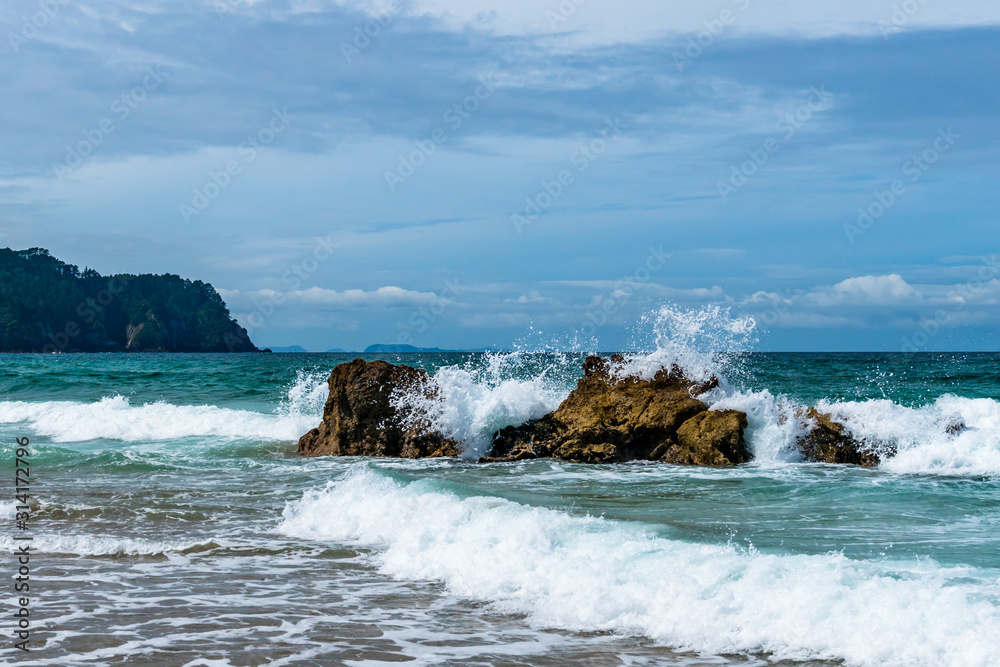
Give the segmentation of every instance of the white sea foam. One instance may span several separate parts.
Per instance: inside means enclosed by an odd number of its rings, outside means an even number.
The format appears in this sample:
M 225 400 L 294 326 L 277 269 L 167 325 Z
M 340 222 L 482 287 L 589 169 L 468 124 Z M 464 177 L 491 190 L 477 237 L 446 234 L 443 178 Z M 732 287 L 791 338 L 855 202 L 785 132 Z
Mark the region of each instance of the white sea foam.
M 516 352 L 486 355 L 486 366 L 450 366 L 438 370 L 432 378 L 432 397 L 420 389 L 399 394 L 394 397 L 394 403 L 399 407 L 414 408 L 416 417 L 428 420 L 433 428 L 464 444 L 466 455 L 472 457 L 484 454 L 495 431 L 510 425 L 517 425 L 543 416 L 556 409 L 570 392 L 564 383 L 552 377 L 552 372 L 566 361 L 557 357 L 547 366 L 525 379 L 523 369 L 531 356 Z
M 174 542 L 92 535 L 43 535 L 34 535 L 31 545 L 32 552 L 92 556 L 156 555 L 182 552 L 198 548 L 210 548 L 218 545 L 209 539 L 198 542 L 186 541 Z M 0 549 L 13 552 L 20 543 L 14 541 L 10 536 L 0 534 Z
M 817 408 L 830 412 L 849 427 L 852 433 L 875 447 L 892 446 L 898 453 L 883 462 L 882 468 L 893 472 L 968 475 L 1000 475 L 1000 402 L 986 398 L 972 399 L 947 394 L 931 404 L 917 408 L 905 407 L 888 400 L 872 400 L 860 402 L 821 402 Z M 963 422 L 965 429 L 953 434 L 948 432 L 948 427 Z
M 1000 588 L 995 571 L 940 566 L 932 561 L 892 562 L 858 561 L 839 555 L 769 555 L 722 545 L 693 544 L 661 538 L 639 526 L 521 505 L 497 498 L 462 498 L 436 489 L 435 482 L 422 481 L 403 486 L 359 465 L 341 480 L 287 505 L 279 532 L 295 538 L 336 542 L 378 549 L 376 561 L 382 572 L 399 579 L 442 581 L 453 595 L 492 602 L 499 611 L 526 615 L 533 626 L 581 631 L 608 631 L 645 636 L 679 649 L 717 653 L 761 652 L 788 659 L 839 659 L 856 666 L 950 665 L 976 667 L 995 665 L 1000 651 Z
M 95 403 L 53 401 L 36 403 L 16 401 L 0 402 L 0 424 L 22 424 L 37 434 L 61 443 L 106 439 L 130 442 L 159 441 L 190 437 L 210 437 L 273 440 L 296 440 L 319 423 L 326 391 L 320 375 L 299 373 L 277 415 L 209 406 L 185 406 L 161 402 L 133 405 L 128 397 L 118 396 L 106 397 Z
M 742 391 L 720 388 L 699 397 L 715 410 L 737 410 L 746 413 L 748 420 L 748 427 L 745 432 L 745 438 L 753 454 L 754 462 L 759 465 L 776 465 L 801 461 L 802 456 L 797 444 L 806 431 L 806 426 L 795 414 L 804 407 L 784 397 L 776 396 L 769 391 Z
M 107 397 L 96 403 L 60 402 L 29 403 L 25 402 L 0 402 L 0 423 L 23 423 L 35 433 L 61 443 L 105 439 L 133 442 L 166 440 L 189 437 L 208 436 L 227 438 L 255 438 L 273 440 L 294 440 L 316 425 L 317 417 L 299 414 L 287 415 L 273 415 L 207 406 L 178 406 L 161 402 L 133 406 L 126 396 Z
M 838 402 L 820 401 L 816 407 L 847 426 L 852 435 L 873 450 L 887 453 L 880 468 L 889 472 L 974 476 L 1000 476 L 1000 402 L 987 398 L 973 399 L 947 395 L 925 406 L 907 407 L 886 399 Z M 805 433 L 805 424 L 795 415 L 806 407 L 785 397 L 777 397 L 766 391 L 757 392 L 717 390 L 701 397 L 715 410 L 732 409 L 747 412 L 749 425 L 745 435 L 758 465 L 778 465 L 802 460 L 795 442 Z M 948 432 L 960 423 L 966 427 L 958 432 Z

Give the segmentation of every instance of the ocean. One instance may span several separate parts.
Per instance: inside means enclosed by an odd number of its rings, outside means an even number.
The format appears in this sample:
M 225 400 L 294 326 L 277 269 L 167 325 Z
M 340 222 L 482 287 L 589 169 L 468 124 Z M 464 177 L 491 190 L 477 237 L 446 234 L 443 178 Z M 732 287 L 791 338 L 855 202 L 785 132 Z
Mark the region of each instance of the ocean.
M 650 463 L 591 466 L 548 460 L 486 465 L 474 463 L 494 429 L 542 415 L 558 406 L 575 384 L 584 355 L 547 352 L 415 355 L 0 355 L 0 439 L 4 469 L 13 474 L 17 438 L 31 438 L 31 651 L 14 650 L 15 616 L 5 611 L 3 662 L 30 665 L 442 665 L 733 665 L 1000 666 L 1000 354 L 768 354 L 702 349 L 684 362 L 709 364 L 727 379 L 708 402 L 747 411 L 754 462 L 732 469 L 689 468 Z M 451 460 L 306 459 L 296 456 L 296 440 L 320 421 L 330 369 L 359 356 L 424 367 L 436 377 L 446 404 L 435 425 L 467 443 L 468 457 Z M 897 455 L 874 469 L 802 463 L 794 452 L 794 421 L 786 418 L 795 405 L 816 405 L 837 415 L 869 442 L 897 447 Z M 0 535 L 8 576 L 16 575 L 14 486 L 0 502 Z M 635 355 L 637 366 L 663 362 L 662 345 Z M 955 436 L 944 430 L 958 418 L 967 428 Z M 17 598 L 11 586 L 4 597 L 13 611 Z

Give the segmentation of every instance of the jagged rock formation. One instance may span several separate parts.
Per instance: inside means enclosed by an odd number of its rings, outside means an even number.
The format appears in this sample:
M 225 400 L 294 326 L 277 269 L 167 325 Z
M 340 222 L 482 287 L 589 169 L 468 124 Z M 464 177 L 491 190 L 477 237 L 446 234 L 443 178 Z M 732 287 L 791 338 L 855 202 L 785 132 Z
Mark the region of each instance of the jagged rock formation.
M 435 432 L 408 409 L 393 406 L 393 392 L 412 390 L 426 391 L 429 378 L 425 371 L 402 365 L 398 366 L 382 361 L 368 362 L 358 359 L 334 368 L 328 382 L 330 391 L 321 425 L 301 438 L 298 447 L 299 453 L 306 456 L 358 456 L 420 458 L 458 455 L 459 447 L 456 443 Z
M 820 412 L 813 408 L 809 408 L 797 416 L 804 422 L 807 430 L 797 443 L 806 461 L 837 464 L 850 464 L 868 467 L 875 467 L 880 463 L 882 453 L 870 448 L 853 436 L 845 425 L 834 420 L 832 415 Z
M 584 365 L 584 374 L 573 391 L 556 411 L 530 423 L 508 427 L 493 435 L 491 450 L 480 462 L 508 462 L 550 457 L 581 463 L 615 463 L 639 460 L 685 465 L 726 466 L 742 464 L 753 458 L 744 437 L 748 423 L 746 413 L 733 410 L 712 410 L 697 397 L 718 386 L 716 380 L 700 383 L 689 380 L 679 368 L 662 369 L 651 379 L 615 375 L 614 368 L 624 360 L 617 354 L 609 360 L 589 356 Z M 328 382 L 330 391 L 321 425 L 302 437 L 297 450 L 305 456 L 363 456 L 417 458 L 460 455 L 462 445 L 437 432 L 413 409 L 393 399 L 399 393 L 421 392 L 432 401 L 435 397 L 433 384 L 425 371 L 382 361 L 366 362 L 360 359 L 335 367 Z M 874 467 L 893 451 L 888 447 L 876 448 L 853 436 L 847 427 L 829 415 L 808 407 L 796 415 L 805 428 L 798 444 L 807 461 Z M 948 432 L 960 432 L 964 423 L 948 424 Z
M 579 380 L 577 387 L 555 412 L 535 422 L 502 430 L 495 436 L 492 449 L 484 461 L 512 461 L 549 456 L 584 463 L 608 463 L 638 460 L 651 460 L 688 465 L 735 465 L 751 459 L 742 435 L 747 423 L 745 414 L 734 411 L 710 412 L 707 405 L 695 397 L 716 386 L 717 382 L 697 383 L 686 378 L 678 368 L 663 369 L 651 380 L 614 376 L 612 365 L 622 361 L 620 357 L 612 357 L 611 362 L 590 356 L 584 364 L 584 377 Z

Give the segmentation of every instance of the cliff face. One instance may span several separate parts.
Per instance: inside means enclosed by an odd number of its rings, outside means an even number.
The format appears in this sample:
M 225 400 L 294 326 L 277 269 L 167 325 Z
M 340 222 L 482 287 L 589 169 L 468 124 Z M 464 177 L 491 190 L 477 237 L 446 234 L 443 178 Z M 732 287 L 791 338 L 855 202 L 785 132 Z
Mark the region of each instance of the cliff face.
M 187 280 L 175 275 L 118 275 L 105 277 L 92 270 L 82 271 L 53 257 L 45 250 L 36 248 L 24 251 L 0 249 L 0 352 L 258 352 L 247 333 L 230 315 L 225 303 L 212 286 L 204 282 Z

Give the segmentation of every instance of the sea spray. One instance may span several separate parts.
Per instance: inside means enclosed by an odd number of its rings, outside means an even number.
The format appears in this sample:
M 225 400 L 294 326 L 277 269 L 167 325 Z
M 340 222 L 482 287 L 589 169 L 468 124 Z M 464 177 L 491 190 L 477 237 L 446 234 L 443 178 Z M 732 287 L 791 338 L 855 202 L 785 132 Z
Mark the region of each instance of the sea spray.
M 300 416 L 298 415 L 321 417 L 329 393 L 327 383 L 329 372 L 312 370 L 311 371 L 299 370 L 294 380 L 287 390 L 286 395 L 278 409 L 279 414 L 290 416 Z
M 430 427 L 463 444 L 466 457 L 477 457 L 486 453 L 493 433 L 507 426 L 520 424 L 543 416 L 556 409 L 569 392 L 564 378 L 568 363 L 579 363 L 566 355 L 536 355 L 520 352 L 506 353 L 486 353 L 484 363 L 468 362 L 461 366 L 450 366 L 439 369 L 432 378 L 430 387 L 404 388 L 394 394 L 392 404 L 413 419 L 426 420 Z
M 756 383 L 746 357 L 756 340 L 756 323 L 750 318 L 734 317 L 728 308 L 713 306 L 693 310 L 666 304 L 643 318 L 639 326 L 653 342 L 652 347 L 624 353 L 611 370 L 615 376 L 649 379 L 662 369 L 678 368 L 692 380 L 719 379 L 719 387 L 698 397 L 715 410 L 738 410 L 747 413 L 749 425 L 744 435 L 755 457 L 751 465 L 778 466 L 803 461 L 798 443 L 810 425 L 803 415 L 810 405 L 780 393 L 753 387 Z M 431 386 L 396 394 L 395 405 L 413 409 L 413 418 L 426 419 L 430 426 L 463 443 L 470 458 L 485 454 L 494 431 L 535 419 L 555 410 L 575 386 L 584 354 L 555 354 L 546 349 L 541 352 L 492 353 L 439 369 L 431 378 Z M 956 475 L 1000 475 L 1000 404 L 991 399 L 942 398 L 926 406 L 906 407 L 888 400 L 873 401 L 819 402 L 816 406 L 821 412 L 832 412 L 868 449 L 899 453 L 882 464 L 886 470 L 903 473 L 917 472 Z M 956 434 L 948 430 L 959 422 L 968 428 Z
M 820 401 L 819 409 L 828 411 L 845 424 L 856 437 L 876 447 L 891 448 L 896 454 L 882 462 L 882 468 L 891 472 L 954 475 L 1000 475 L 1000 402 L 987 398 L 970 399 L 946 394 L 926 406 L 908 407 L 886 400 L 836 402 Z
M 616 375 L 651 379 L 660 369 L 677 367 L 693 381 L 705 381 L 713 377 L 727 383 L 732 375 L 740 373 L 738 362 L 745 353 L 749 352 L 755 342 L 756 322 L 751 317 L 734 317 L 729 308 L 710 306 L 699 309 L 687 309 L 669 304 L 640 319 L 639 327 L 652 329 L 653 349 L 624 354 L 625 362 L 614 371 Z
M 493 433 L 507 426 L 519 425 L 554 411 L 569 394 L 580 376 L 584 354 L 554 353 L 546 346 L 540 346 L 539 351 L 522 350 L 506 353 L 491 353 L 457 366 L 447 366 L 434 373 L 428 386 L 403 388 L 394 395 L 393 404 L 412 420 L 422 420 L 432 428 L 463 444 L 468 457 L 477 457 L 487 452 Z M 711 306 L 696 311 L 668 305 L 662 307 L 644 321 L 650 328 L 655 345 L 652 351 L 627 354 L 611 370 L 617 377 L 632 376 L 650 379 L 662 368 L 678 367 L 691 379 L 701 381 L 716 377 L 729 387 L 727 376 L 738 368 L 738 360 L 751 346 L 756 325 L 752 318 L 733 317 L 729 309 Z

